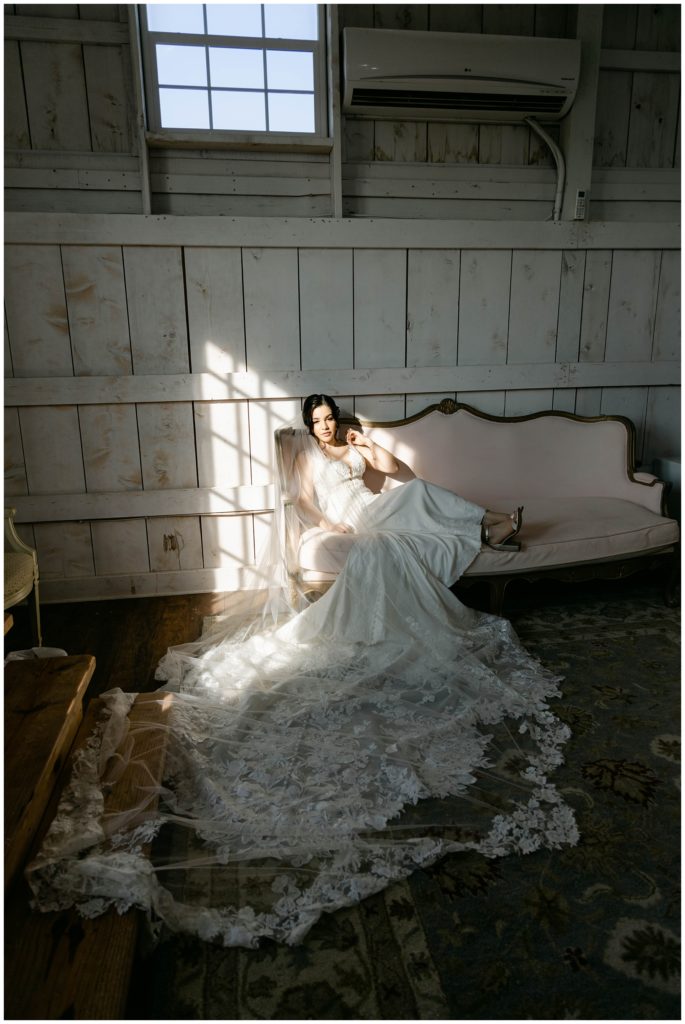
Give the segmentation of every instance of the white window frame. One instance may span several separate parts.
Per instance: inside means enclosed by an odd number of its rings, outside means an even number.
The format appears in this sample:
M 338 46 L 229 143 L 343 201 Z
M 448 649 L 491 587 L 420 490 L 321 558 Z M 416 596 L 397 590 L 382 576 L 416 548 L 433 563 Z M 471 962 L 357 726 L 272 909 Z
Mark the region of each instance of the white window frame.
M 290 145 L 294 148 L 303 147 L 329 149 L 331 141 L 328 134 L 328 114 L 326 46 L 326 6 L 318 4 L 318 40 L 308 40 L 164 32 L 151 31 L 148 27 L 146 4 L 138 7 L 144 78 L 144 86 L 148 135 L 159 142 L 169 141 L 228 144 L 245 142 L 269 145 Z M 156 43 L 229 48 L 255 49 L 260 51 L 275 50 L 312 52 L 314 59 L 314 89 L 315 131 L 310 133 L 275 131 L 256 129 L 248 131 L 207 128 L 161 128 L 161 118 L 155 47 Z

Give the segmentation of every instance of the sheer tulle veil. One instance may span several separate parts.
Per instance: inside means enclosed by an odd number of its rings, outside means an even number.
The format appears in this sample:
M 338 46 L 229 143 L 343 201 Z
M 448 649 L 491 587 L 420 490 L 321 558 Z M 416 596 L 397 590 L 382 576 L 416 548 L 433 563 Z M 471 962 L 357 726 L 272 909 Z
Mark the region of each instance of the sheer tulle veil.
M 274 511 L 269 539 L 253 571 L 253 587 L 237 597 L 232 615 L 210 624 L 198 641 L 171 648 L 158 668 L 160 715 L 143 724 L 128 714 L 136 695 L 109 690 L 99 728 L 81 753 L 41 851 L 27 872 L 39 910 L 75 905 L 87 917 L 111 907 L 144 909 L 153 928 L 180 930 L 228 945 L 256 945 L 262 937 L 298 943 L 323 913 L 354 903 L 450 852 L 477 851 L 491 858 L 577 842 L 575 818 L 549 777 L 561 763 L 568 730 L 551 712 L 547 701 L 558 694 L 558 681 L 524 650 L 507 620 L 467 609 L 448 588 L 480 545 L 480 510 L 459 498 L 416 482 L 370 501 L 353 462 L 333 468 L 300 420 L 279 429 L 275 449 Z M 347 560 L 334 585 L 315 602 L 308 602 L 294 568 L 300 535 L 318 528 L 301 500 L 304 471 L 350 494 L 348 477 L 360 479 Z M 159 783 L 142 772 L 125 810 L 109 814 L 105 797 L 130 761 L 141 729 L 164 753 L 165 770 Z

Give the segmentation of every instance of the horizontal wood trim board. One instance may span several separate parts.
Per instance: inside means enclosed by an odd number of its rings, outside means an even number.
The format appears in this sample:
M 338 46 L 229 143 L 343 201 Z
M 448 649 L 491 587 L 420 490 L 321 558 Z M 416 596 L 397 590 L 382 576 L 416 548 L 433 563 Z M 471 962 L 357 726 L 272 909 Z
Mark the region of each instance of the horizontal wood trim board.
M 4 223 L 6 244 L 187 245 L 210 247 L 244 246 L 251 247 L 373 248 L 480 249 L 680 249 L 680 231 L 678 223 L 652 223 L 497 221 L 386 219 L 356 219 L 206 216 L 173 216 L 128 214 L 7 212 Z
M 353 177 L 343 177 L 343 192 L 348 195 L 362 197 L 381 196 L 394 199 L 433 198 L 462 198 L 484 200 L 494 199 L 505 200 L 529 200 L 547 202 L 554 199 L 555 186 L 553 182 L 545 183 L 536 182 L 526 183 L 448 181 L 420 178 L 412 180 L 392 179 L 369 179 Z
M 168 572 L 128 574 L 119 576 L 97 576 L 55 580 L 41 579 L 41 603 L 63 603 L 83 600 L 120 599 L 136 596 L 144 597 L 179 594 L 212 593 L 256 588 L 256 573 L 248 569 L 216 568 Z
M 256 177 L 233 177 L 221 175 L 194 175 L 165 174 L 153 172 L 150 176 L 151 186 L 154 192 L 176 192 L 184 194 L 248 195 L 291 196 L 330 195 L 330 180 L 321 178 L 281 177 L 268 176 Z
M 315 391 L 349 396 L 435 393 L 441 391 L 521 390 L 548 388 L 656 386 L 680 384 L 680 363 L 671 361 L 654 362 L 599 362 L 472 365 L 403 368 L 294 370 L 232 373 L 221 377 L 212 373 L 126 376 L 116 377 L 6 378 L 5 383 L 5 402 L 8 407 L 145 403 L 200 401 L 232 401 L 297 398 Z
M 28 17 L 12 15 L 4 15 L 4 31 L 5 39 L 40 42 L 115 45 L 129 44 L 129 31 L 127 23 L 57 18 Z
M 203 151 L 191 154 L 150 154 L 151 173 L 179 176 L 278 177 L 322 178 L 327 180 L 330 176 L 330 159 L 325 156 L 280 153 L 277 157 L 252 153 L 234 153 L 228 158 L 221 154 Z M 420 180 L 420 174 L 430 173 L 431 179 L 442 182 L 464 182 L 470 184 L 532 184 L 555 185 L 556 177 L 553 169 L 533 166 L 524 167 L 478 164 L 429 163 L 418 166 L 412 163 L 350 162 L 342 164 L 343 179 Z M 5 150 L 5 169 L 45 170 L 51 172 L 65 170 L 99 171 L 110 175 L 128 171 L 138 173 L 139 163 L 137 155 L 108 152 L 77 152 L 46 150 Z M 601 184 L 657 186 L 670 189 L 681 186 L 680 168 L 649 168 L 595 167 L 592 171 L 592 187 Z
M 252 486 L 246 485 L 234 487 L 174 489 L 84 494 L 11 495 L 11 506 L 17 509 L 16 522 L 33 523 L 165 517 L 169 516 L 218 515 L 240 515 L 272 511 L 274 506 L 274 491 L 271 485 Z
M 109 171 L 68 168 L 62 169 L 32 168 L 26 166 L 19 168 L 6 168 L 4 179 L 6 189 L 84 189 L 140 191 L 140 173 L 136 171 L 123 171 L 117 170 Z

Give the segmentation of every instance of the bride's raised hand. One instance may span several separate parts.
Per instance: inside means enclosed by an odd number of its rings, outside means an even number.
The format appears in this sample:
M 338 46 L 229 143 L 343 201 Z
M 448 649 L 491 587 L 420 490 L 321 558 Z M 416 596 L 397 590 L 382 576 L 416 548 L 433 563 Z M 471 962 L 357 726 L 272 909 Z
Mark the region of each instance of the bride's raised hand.
M 345 436 L 346 443 L 349 445 L 354 445 L 360 447 L 370 447 L 370 440 L 360 432 L 352 428 L 349 428 Z

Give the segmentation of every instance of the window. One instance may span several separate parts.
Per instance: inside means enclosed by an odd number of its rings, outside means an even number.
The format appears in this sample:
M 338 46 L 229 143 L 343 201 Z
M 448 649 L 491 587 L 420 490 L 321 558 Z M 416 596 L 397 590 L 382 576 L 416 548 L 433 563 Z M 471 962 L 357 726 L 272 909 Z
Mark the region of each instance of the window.
M 179 130 L 188 129 L 248 133 L 285 133 L 325 135 L 325 67 L 323 61 L 323 5 L 308 4 L 148 4 L 141 7 L 149 128 Z

